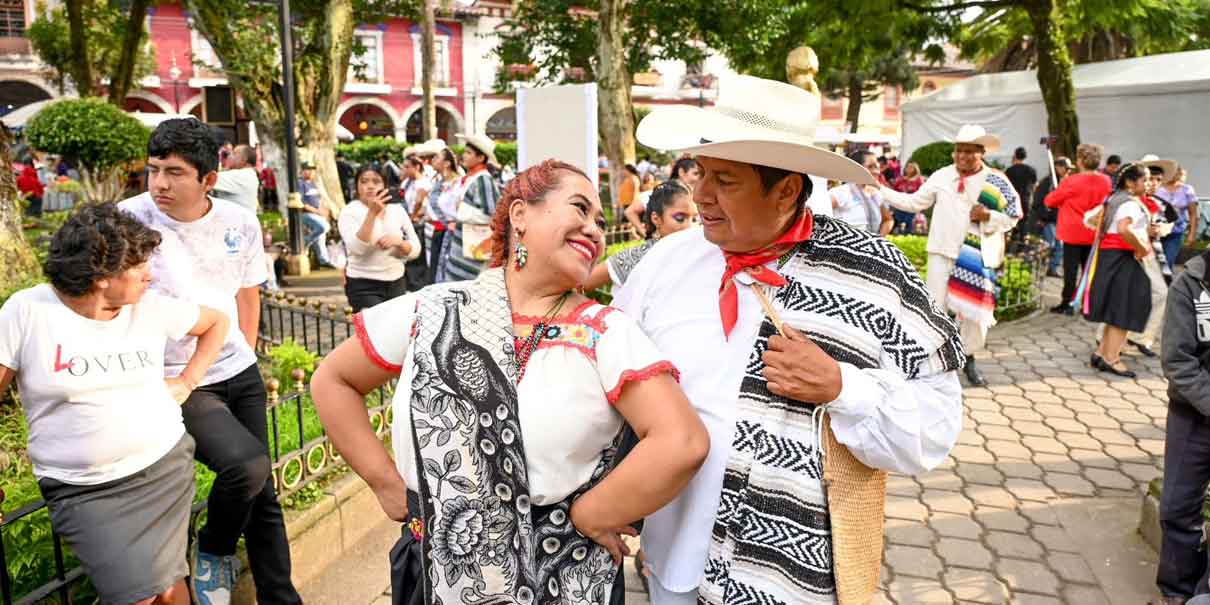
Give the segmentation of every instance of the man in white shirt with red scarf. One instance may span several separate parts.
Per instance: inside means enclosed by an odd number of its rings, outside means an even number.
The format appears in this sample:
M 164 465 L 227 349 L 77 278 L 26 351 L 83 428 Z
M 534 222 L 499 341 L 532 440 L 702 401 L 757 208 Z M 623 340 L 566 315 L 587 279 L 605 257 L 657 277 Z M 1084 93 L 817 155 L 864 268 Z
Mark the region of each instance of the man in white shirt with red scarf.
M 646 520 L 641 543 L 651 572 L 651 594 L 654 605 L 731 605 L 743 602 L 808 604 L 869 601 L 877 589 L 882 547 L 885 471 L 918 474 L 938 465 L 949 453 L 962 426 L 961 389 L 957 374 L 964 357 L 955 324 L 932 302 L 921 279 L 900 251 L 884 239 L 808 210 L 812 176 L 872 185 L 872 176 L 857 163 L 811 144 L 821 102 L 817 96 L 788 84 L 744 76 L 723 83 L 714 108 L 669 107 L 652 112 L 638 127 L 638 141 L 653 148 L 694 154 L 704 173 L 693 193 L 704 225 L 661 239 L 616 293 L 615 304 L 632 316 L 681 371 L 681 384 L 711 433 L 711 452 L 698 474 L 678 498 Z M 854 503 L 873 515 L 855 515 Z

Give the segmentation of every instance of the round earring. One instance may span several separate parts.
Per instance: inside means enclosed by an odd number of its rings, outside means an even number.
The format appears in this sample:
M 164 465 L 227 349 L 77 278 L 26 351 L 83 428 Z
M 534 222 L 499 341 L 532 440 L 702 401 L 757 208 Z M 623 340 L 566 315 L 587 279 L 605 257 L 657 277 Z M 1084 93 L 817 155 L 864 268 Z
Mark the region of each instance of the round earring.
M 528 249 L 521 240 L 522 235 L 519 230 L 516 233 L 516 242 L 514 246 L 514 261 L 515 269 L 519 271 L 525 267 L 528 261 Z

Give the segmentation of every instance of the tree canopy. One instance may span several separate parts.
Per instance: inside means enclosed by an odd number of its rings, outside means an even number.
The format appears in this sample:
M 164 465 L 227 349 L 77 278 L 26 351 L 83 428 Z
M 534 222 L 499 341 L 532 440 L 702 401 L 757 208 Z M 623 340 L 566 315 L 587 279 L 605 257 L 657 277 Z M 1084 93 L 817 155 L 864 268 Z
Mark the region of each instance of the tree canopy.
M 95 74 L 102 74 L 114 81 L 125 68 L 131 70 L 131 80 L 136 81 L 155 72 L 156 60 L 153 47 L 145 43 L 147 34 L 141 17 L 132 25 L 129 8 L 108 0 L 86 0 L 81 3 L 87 41 L 84 60 L 89 64 L 88 73 L 93 74 L 89 82 L 78 82 L 72 68 L 76 60 L 72 45 L 72 39 L 66 6 L 60 5 L 48 10 L 44 1 L 39 0 L 36 10 L 37 16 L 27 29 L 27 36 L 44 66 L 44 77 L 58 88 L 62 95 L 69 84 L 83 96 L 93 95 L 96 88 Z M 137 34 L 135 51 L 128 66 L 123 66 L 123 47 L 130 33 Z M 119 105 L 125 100 L 123 96 L 114 103 Z M 138 27 L 136 32 L 128 32 L 132 27 Z

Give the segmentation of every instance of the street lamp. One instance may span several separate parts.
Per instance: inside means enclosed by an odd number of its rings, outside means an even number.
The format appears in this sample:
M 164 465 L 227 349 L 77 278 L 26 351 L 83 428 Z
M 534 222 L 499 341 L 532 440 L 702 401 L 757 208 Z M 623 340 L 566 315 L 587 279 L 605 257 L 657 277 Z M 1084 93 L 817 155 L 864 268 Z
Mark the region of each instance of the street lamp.
M 309 261 L 307 253 L 302 244 L 302 202 L 298 187 L 298 170 L 294 110 L 294 79 L 293 74 L 291 22 L 289 0 L 280 0 L 279 11 L 280 40 L 282 56 L 284 121 L 288 201 L 287 206 L 288 232 L 288 242 L 291 254 L 288 262 L 290 273 L 294 275 L 306 275 L 309 271 Z

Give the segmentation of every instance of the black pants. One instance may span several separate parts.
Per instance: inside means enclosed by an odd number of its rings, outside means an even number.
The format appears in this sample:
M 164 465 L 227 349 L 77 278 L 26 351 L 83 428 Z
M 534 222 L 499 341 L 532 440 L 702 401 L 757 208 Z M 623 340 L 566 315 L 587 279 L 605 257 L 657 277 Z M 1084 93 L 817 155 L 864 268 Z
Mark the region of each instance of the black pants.
M 415 225 L 420 245 L 420 252 L 418 257 L 406 263 L 405 276 L 407 291 L 413 292 L 433 283 L 432 269 L 429 263 L 429 256 L 425 247 L 425 239 L 423 235 L 424 222 Z
M 432 282 L 436 282 L 437 276 L 437 269 L 440 265 L 442 245 L 445 237 L 448 231 L 444 230 L 438 230 L 434 232 L 432 240 L 430 244 L 429 257 L 429 264 Z
M 198 535 L 199 550 L 217 556 L 234 555 L 239 537 L 244 538 L 259 603 L 293 605 L 303 602 L 290 580 L 291 568 L 290 554 L 283 514 L 274 490 L 268 446 L 266 409 L 267 393 L 259 371 L 255 364 L 230 379 L 202 387 L 193 392 L 182 408 L 186 429 L 196 442 L 195 457 L 217 474 L 209 497 L 207 522 Z
M 1161 547 L 1157 575 L 1157 585 L 1163 595 L 1188 597 L 1206 592 L 1207 553 L 1203 538 L 1203 509 L 1210 477 L 1210 420 L 1188 404 L 1170 401 L 1168 408 L 1165 449 L 1165 461 L 1159 514 L 1162 533 Z
M 1075 296 L 1082 273 L 1082 268 L 1088 260 L 1091 250 L 1091 245 L 1081 245 L 1064 243 L 1063 251 L 1063 278 L 1064 282 L 1061 301 L 1064 304 L 1070 304 Z
M 402 295 L 407 291 L 406 277 L 393 281 L 386 281 L 363 278 L 356 278 L 348 277 L 346 281 L 345 290 L 349 306 L 356 312 Z

